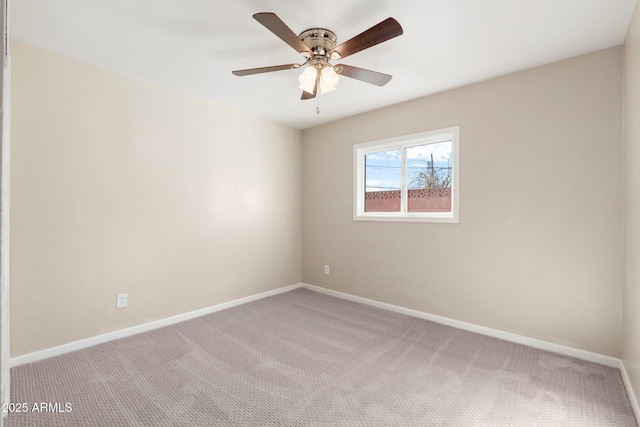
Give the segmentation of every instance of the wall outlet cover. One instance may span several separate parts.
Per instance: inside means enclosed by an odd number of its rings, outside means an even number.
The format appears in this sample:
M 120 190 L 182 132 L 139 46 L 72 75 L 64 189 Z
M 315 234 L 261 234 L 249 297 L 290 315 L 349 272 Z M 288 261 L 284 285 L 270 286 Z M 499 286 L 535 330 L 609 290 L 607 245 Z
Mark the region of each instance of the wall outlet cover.
M 117 308 L 123 308 L 127 307 L 128 298 L 128 294 L 126 293 L 122 293 L 124 294 L 117 294 L 116 307 Z

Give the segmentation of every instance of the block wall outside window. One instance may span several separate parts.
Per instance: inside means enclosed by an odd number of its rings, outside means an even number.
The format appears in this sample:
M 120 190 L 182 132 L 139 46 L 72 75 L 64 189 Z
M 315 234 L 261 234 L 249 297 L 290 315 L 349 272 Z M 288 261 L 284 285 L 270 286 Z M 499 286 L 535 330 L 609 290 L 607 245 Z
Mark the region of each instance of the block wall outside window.
M 408 212 L 451 212 L 451 193 L 450 188 L 442 188 L 440 189 L 412 189 L 408 190 Z M 365 197 L 365 212 L 399 212 L 401 205 L 401 190 L 374 191 L 366 192 Z

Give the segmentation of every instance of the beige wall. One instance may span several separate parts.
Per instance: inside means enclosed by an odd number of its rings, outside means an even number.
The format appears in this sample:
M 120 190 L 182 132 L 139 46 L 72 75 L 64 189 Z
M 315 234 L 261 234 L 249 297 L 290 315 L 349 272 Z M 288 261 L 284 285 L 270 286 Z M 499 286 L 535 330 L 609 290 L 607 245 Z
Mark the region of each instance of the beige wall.
M 11 351 L 15 356 L 157 319 L 171 316 L 299 282 L 301 260 L 300 131 L 253 117 L 19 43 L 13 43 L 12 124 L 12 234 Z M 116 292 L 129 294 L 129 308 L 115 310 Z
M 371 112 L 303 131 L 303 281 L 314 285 L 615 357 L 621 356 L 623 227 L 622 152 L 622 48 L 616 47 Z M 388 223 L 352 221 L 352 150 L 354 144 L 456 125 L 461 125 L 461 191 L 460 224 Z M 323 275 L 323 264 L 331 265 L 331 275 Z
M 640 9 L 637 5 L 630 25 L 624 47 L 624 82 L 625 138 L 624 159 L 625 181 L 625 257 L 624 280 L 624 332 L 623 361 L 636 395 L 640 397 L 640 167 L 640 81 L 638 77 L 640 73 Z

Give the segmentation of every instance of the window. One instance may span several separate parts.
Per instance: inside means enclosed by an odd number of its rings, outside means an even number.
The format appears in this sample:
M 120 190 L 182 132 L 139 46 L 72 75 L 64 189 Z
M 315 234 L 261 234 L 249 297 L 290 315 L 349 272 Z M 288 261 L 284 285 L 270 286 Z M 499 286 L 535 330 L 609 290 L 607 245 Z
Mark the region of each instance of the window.
M 354 220 L 391 221 L 458 222 L 459 188 L 459 126 L 378 141 L 354 145 Z

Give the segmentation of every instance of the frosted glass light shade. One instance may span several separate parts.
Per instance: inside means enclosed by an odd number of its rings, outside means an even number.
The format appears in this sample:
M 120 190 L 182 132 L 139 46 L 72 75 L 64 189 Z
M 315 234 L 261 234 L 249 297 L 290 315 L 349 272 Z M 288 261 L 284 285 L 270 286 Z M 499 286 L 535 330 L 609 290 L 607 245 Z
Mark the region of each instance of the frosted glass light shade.
M 300 82 L 299 88 L 306 92 L 312 94 L 314 90 L 315 85 L 317 76 L 317 72 L 316 68 L 312 66 L 308 66 L 299 76 L 299 84 Z
M 321 93 L 324 94 L 335 90 L 340 80 L 340 76 L 337 74 L 332 66 L 325 66 L 321 71 L 320 85 Z
M 324 85 L 328 88 L 335 88 L 338 84 L 340 80 L 340 76 L 337 74 L 332 66 L 327 66 L 322 69 L 321 74 L 321 78 Z

